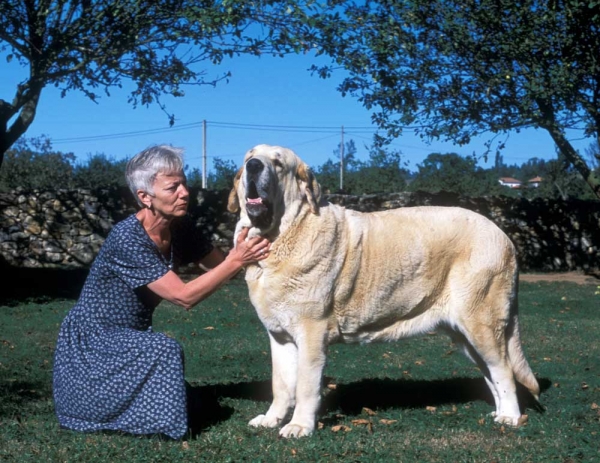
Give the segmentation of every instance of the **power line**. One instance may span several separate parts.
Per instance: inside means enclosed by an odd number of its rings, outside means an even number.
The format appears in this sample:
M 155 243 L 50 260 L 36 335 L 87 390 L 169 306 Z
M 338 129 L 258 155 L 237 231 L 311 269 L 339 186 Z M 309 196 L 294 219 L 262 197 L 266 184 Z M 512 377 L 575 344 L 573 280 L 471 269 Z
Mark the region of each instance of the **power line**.
M 52 140 L 53 144 L 66 143 L 75 143 L 79 142 L 103 140 L 122 138 L 126 138 L 157 133 L 173 132 L 177 131 L 188 130 L 192 128 L 196 128 L 201 126 L 202 122 L 197 123 L 191 123 L 176 127 L 148 129 L 143 130 L 100 135 L 76 137 L 57 139 Z
M 205 121 L 215 129 L 222 128 L 245 130 L 286 132 L 307 133 L 322 133 L 339 134 L 339 126 L 305 126 L 283 125 L 253 124 L 212 121 Z M 85 142 L 135 137 L 145 135 L 174 132 L 199 128 L 203 126 L 203 121 L 200 121 L 167 128 L 163 127 L 136 131 L 121 132 L 108 134 L 73 137 L 54 139 L 53 144 Z M 372 133 L 378 130 L 374 127 L 346 126 L 346 128 L 354 133 Z

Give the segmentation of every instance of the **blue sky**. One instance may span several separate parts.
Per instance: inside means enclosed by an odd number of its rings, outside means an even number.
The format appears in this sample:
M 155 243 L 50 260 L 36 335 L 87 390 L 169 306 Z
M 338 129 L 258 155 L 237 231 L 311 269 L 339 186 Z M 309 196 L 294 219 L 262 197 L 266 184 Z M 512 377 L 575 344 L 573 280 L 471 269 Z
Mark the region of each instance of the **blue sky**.
M 342 125 L 345 142 L 353 138 L 358 148 L 358 157 L 365 160 L 369 155 L 364 146 L 370 144 L 376 128 L 371 122 L 369 112 L 355 99 L 349 96 L 344 97 L 335 89 L 340 78 L 322 80 L 307 70 L 315 61 L 314 56 L 294 56 L 279 57 L 236 57 L 217 67 L 207 63 L 203 66 L 209 79 L 229 70 L 232 74 L 228 84 L 224 81 L 215 86 L 188 86 L 184 97 L 164 99 L 168 110 L 175 114 L 176 124 L 170 129 L 167 116 L 158 106 L 132 108 L 127 102 L 127 90 L 111 89 L 111 97 L 103 96 L 97 104 L 88 100 L 79 92 L 70 92 L 63 99 L 55 87 L 46 87 L 42 95 L 35 120 L 27 132 L 28 137 L 47 135 L 57 150 L 74 153 L 79 161 L 84 162 L 93 154 L 103 153 L 114 159 L 128 158 L 152 144 L 165 143 L 185 148 L 187 165 L 201 168 L 203 143 L 202 121 L 207 120 L 207 163 L 210 170 L 214 156 L 231 160 L 239 166 L 246 151 L 259 143 L 275 144 L 291 148 L 310 165 L 315 167 L 334 157 L 334 152 L 341 140 Z M 415 170 L 427 155 L 433 152 L 455 152 L 464 156 L 484 153 L 485 136 L 463 147 L 437 141 L 428 144 L 408 131 L 392 144 L 393 148 L 401 151 L 410 170 Z M 545 131 L 526 130 L 518 134 L 514 133 L 508 138 L 503 155 L 506 164 L 520 164 L 533 157 L 551 159 L 556 157 L 554 144 Z M 16 85 L 25 75 L 26 70 L 13 62 L 9 64 L 0 54 L 0 98 L 11 101 Z M 583 153 L 589 142 L 576 140 L 573 145 Z M 492 167 L 493 157 L 486 162 L 480 161 L 482 167 Z

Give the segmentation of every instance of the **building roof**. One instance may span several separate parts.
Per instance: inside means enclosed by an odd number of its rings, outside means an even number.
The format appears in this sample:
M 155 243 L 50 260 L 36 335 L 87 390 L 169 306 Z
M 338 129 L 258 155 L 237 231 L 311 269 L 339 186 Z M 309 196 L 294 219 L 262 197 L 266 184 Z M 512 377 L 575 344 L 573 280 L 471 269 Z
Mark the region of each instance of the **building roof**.
M 519 184 L 523 183 L 519 180 L 511 177 L 501 177 L 499 180 L 504 183 L 510 183 Z

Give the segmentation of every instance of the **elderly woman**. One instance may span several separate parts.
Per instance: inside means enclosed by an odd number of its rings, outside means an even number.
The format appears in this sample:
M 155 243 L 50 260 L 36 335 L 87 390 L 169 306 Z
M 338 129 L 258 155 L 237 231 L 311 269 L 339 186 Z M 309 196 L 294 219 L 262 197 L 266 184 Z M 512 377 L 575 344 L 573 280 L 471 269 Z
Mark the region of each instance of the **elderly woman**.
M 220 251 L 198 238 L 191 240 L 182 236 L 195 228 L 182 226 L 187 212 L 189 200 L 181 150 L 166 146 L 156 146 L 139 153 L 128 162 L 126 175 L 128 184 L 142 209 L 117 224 L 112 229 L 93 264 L 79 299 L 62 323 L 55 352 L 53 389 L 56 411 L 61 426 L 78 431 L 115 430 L 136 434 L 161 434 L 180 439 L 188 430 L 183 354 L 181 346 L 173 339 L 152 330 L 152 313 L 162 299 L 189 309 L 207 297 L 248 264 L 266 258 L 269 250 L 269 242 L 258 237 L 246 241 L 247 230 L 241 234 L 236 247 L 225 257 Z M 186 257 L 212 269 L 186 283 L 173 271 Z

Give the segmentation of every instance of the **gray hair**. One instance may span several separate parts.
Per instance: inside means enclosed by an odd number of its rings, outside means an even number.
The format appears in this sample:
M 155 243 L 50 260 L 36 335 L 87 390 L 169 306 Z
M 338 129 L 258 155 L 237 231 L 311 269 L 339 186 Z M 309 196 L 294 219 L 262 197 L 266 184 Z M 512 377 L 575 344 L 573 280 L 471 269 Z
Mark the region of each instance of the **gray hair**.
M 126 171 L 126 178 L 129 188 L 139 205 L 143 206 L 136 192 L 140 190 L 152 195 L 154 194 L 153 185 L 158 173 L 171 174 L 183 172 L 184 168 L 183 159 L 183 149 L 174 147 L 169 145 L 155 145 L 144 150 L 131 158 L 127 164 Z

